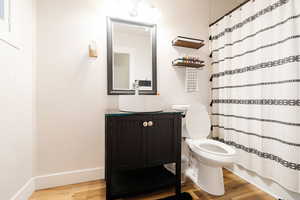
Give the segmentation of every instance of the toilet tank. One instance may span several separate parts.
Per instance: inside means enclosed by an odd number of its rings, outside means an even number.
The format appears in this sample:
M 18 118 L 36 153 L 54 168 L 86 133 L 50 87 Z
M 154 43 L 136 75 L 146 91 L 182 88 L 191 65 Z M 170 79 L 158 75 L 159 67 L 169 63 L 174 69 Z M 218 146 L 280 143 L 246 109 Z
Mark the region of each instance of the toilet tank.
M 187 130 L 186 125 L 186 118 L 187 112 L 190 106 L 191 105 L 173 105 L 172 108 L 173 109 L 177 111 L 181 111 L 183 116 L 182 121 L 182 137 L 185 138 L 190 138 L 190 137 Z
M 210 133 L 210 128 L 211 124 L 208 112 L 205 106 L 201 104 L 195 104 L 193 105 L 174 105 L 173 104 L 172 109 L 180 111 L 182 111 L 185 116 L 182 120 L 182 137 L 193 139 L 204 139 L 208 137 Z

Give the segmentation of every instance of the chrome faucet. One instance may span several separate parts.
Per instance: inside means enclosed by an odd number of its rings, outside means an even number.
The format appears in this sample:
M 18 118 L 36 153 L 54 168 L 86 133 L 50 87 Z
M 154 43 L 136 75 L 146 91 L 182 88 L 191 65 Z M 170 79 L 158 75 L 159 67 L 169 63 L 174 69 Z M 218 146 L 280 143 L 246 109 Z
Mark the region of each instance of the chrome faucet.
M 135 91 L 135 95 L 139 95 L 139 80 L 135 80 L 133 84 L 133 87 Z

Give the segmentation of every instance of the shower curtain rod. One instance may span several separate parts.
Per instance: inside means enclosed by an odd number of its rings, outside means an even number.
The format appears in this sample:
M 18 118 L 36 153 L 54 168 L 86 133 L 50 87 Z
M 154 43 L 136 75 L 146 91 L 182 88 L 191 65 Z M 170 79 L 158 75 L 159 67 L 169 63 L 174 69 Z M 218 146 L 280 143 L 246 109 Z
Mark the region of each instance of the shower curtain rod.
M 248 0 L 244 2 L 233 9 L 221 17 L 219 18 L 208 26 L 210 27 L 214 25 L 224 18 L 225 17 L 229 15 L 234 12 L 234 11 L 238 9 L 250 1 L 252 0 Z

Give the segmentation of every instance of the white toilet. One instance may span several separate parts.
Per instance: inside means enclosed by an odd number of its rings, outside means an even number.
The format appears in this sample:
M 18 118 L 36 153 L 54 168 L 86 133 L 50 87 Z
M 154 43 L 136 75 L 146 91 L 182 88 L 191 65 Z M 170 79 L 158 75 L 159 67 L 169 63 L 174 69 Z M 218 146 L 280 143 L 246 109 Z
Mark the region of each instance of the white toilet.
M 219 196 L 225 194 L 224 185 L 222 167 L 228 165 L 232 164 L 236 153 L 233 148 L 225 144 L 211 139 L 207 139 L 210 133 L 210 121 L 208 113 L 205 108 L 201 104 L 191 107 L 187 105 L 173 105 L 172 108 L 179 111 L 183 111 L 185 115 L 182 121 L 182 137 L 184 138 L 183 143 L 183 154 L 188 154 L 189 160 L 189 167 L 185 172 L 186 176 L 190 178 L 195 184 L 205 191 L 213 195 Z M 186 147 L 186 151 L 184 151 L 184 147 Z

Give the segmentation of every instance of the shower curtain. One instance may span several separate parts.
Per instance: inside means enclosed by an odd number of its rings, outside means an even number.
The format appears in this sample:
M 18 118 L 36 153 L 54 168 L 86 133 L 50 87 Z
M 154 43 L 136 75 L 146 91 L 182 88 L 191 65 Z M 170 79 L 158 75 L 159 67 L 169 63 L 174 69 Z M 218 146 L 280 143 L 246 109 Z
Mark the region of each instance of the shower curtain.
M 249 2 L 210 28 L 210 46 L 212 54 L 212 74 L 211 78 L 212 84 L 212 136 L 216 139 L 234 147 L 238 153 L 236 163 L 262 176 L 273 180 L 289 190 L 300 193 L 300 0 L 256 0 Z

